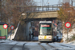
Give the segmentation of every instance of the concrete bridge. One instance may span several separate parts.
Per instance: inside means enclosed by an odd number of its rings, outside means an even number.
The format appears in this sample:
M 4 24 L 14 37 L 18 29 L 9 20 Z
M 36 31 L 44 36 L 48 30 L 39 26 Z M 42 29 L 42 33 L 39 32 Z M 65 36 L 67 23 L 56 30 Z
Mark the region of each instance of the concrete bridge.
M 41 12 L 34 12 L 30 13 L 32 12 L 27 12 L 23 19 L 26 21 L 30 21 L 41 20 L 46 20 L 44 19 L 48 20 L 51 20 L 52 18 L 52 20 L 57 18 L 58 16 L 58 15 L 57 11 L 43 11 Z

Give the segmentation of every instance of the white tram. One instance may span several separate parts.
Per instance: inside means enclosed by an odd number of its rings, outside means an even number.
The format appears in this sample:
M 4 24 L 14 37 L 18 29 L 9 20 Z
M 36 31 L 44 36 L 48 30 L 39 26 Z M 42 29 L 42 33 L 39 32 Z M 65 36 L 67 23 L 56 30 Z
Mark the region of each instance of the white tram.
M 59 41 L 60 42 L 62 38 L 61 33 L 57 33 L 60 31 L 53 31 L 53 25 L 52 21 L 40 21 L 39 24 L 39 33 L 38 40 L 41 42 L 51 42 L 55 41 L 53 42 Z M 59 35 L 59 36 L 58 37 L 58 35 Z

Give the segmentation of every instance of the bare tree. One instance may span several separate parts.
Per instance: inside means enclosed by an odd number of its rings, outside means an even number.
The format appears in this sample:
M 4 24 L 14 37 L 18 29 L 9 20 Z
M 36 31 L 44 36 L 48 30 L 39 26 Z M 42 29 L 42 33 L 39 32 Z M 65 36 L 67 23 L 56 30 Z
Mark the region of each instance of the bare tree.
M 9 24 L 14 23 L 16 25 L 14 25 L 16 28 L 17 24 L 18 23 L 22 13 L 33 9 L 29 8 L 31 7 L 24 7 L 27 6 L 31 6 L 36 5 L 32 2 L 30 1 L 32 0 L 6 0 L 6 2 L 4 6 L 2 8 L 2 21 L 7 22 Z
M 58 12 L 58 19 L 61 20 L 63 25 L 67 22 L 70 22 L 72 26 L 75 22 L 74 19 L 75 21 L 75 9 L 68 3 L 66 3 L 62 5 L 62 6 Z M 64 23 L 63 24 L 63 22 L 64 22 Z

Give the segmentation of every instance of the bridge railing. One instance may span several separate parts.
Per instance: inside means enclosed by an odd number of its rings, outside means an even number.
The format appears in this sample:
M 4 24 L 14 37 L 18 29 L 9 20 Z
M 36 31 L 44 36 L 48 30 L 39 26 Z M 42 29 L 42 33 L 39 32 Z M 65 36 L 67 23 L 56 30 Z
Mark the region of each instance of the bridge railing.
M 37 12 L 48 11 L 56 11 L 60 9 L 58 8 L 62 6 L 62 4 L 58 4 L 60 5 L 54 5 L 42 6 L 29 6 L 31 7 L 28 7 L 32 9 L 26 12 Z

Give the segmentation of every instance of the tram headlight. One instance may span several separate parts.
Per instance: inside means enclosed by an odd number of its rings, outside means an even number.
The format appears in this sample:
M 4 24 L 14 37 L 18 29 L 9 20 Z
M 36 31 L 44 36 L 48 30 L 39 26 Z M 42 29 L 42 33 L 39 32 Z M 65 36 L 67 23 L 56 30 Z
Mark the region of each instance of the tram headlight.
M 39 40 L 41 40 L 40 38 Z
M 44 36 L 39 36 L 39 39 L 44 39 Z
M 52 36 L 47 36 L 47 39 L 52 39 Z

